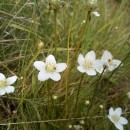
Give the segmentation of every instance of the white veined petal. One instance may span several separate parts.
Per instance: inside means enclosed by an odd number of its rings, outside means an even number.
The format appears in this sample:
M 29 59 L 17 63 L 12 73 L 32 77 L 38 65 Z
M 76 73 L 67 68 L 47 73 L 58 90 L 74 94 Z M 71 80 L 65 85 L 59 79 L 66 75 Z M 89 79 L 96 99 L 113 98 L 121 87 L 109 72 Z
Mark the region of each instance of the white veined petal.
M 0 73 L 0 81 L 3 80 L 5 80 L 7 78 L 3 75 L 5 74 Z
M 118 128 L 120 130 L 124 130 L 123 125 L 122 125 L 118 123 L 119 124 L 115 124 L 116 128 Z
M 45 63 L 42 61 L 36 61 L 34 62 L 34 66 L 37 70 L 41 71 L 45 69 Z
M 78 61 L 79 65 L 83 65 L 85 60 L 85 59 L 82 54 L 79 54 L 78 59 Z
M 59 81 L 61 79 L 61 75 L 59 73 L 55 72 L 51 73 L 50 72 L 49 76 L 52 80 L 57 81 Z
M 113 65 L 109 65 L 108 68 L 109 71 L 113 71 L 116 67 Z
M 8 85 L 12 85 L 17 79 L 17 76 L 12 76 L 8 78 L 7 79 L 7 83 Z
M 115 67 L 116 68 L 122 63 L 120 62 L 122 61 L 113 59 L 113 64 Z
M 7 94 L 9 93 L 13 93 L 15 89 L 13 86 L 8 86 L 4 88 Z
M 85 56 L 85 59 L 92 60 L 90 61 L 95 61 L 96 56 L 94 51 L 92 51 L 88 52 Z
M 100 15 L 100 13 L 98 12 L 91 12 L 97 17 L 101 16 Z
M 108 51 L 106 49 L 103 53 L 102 58 L 101 56 L 101 60 L 106 66 L 108 64 L 108 60 L 112 60 L 113 58 L 112 54 Z
M 113 123 L 115 123 L 110 115 L 109 117 L 108 115 L 109 120 Z
M 95 69 L 90 69 L 86 70 L 86 73 L 91 76 L 95 76 L 96 74 L 96 73 Z
M 97 72 L 102 73 L 103 69 L 103 64 L 101 60 L 96 60 L 94 63 L 94 68 L 95 68 Z
M 111 116 L 115 114 L 115 112 L 113 108 L 111 107 L 109 110 L 109 115 Z
M 122 112 L 122 109 L 121 108 L 117 108 L 116 110 L 115 108 L 115 114 L 119 116 L 121 116 Z
M 85 70 L 82 66 L 78 66 L 77 68 L 81 73 L 85 73 L 86 72 L 86 68 Z
M 124 124 L 128 124 L 128 120 L 126 118 L 122 117 L 120 117 L 120 122 L 119 120 L 120 124 L 126 125 Z
M 4 95 L 6 92 L 4 88 L 0 88 L 0 96 Z
M 82 130 L 84 128 L 82 126 L 78 125 L 74 125 L 74 128 L 77 130 Z
M 38 74 L 38 80 L 43 81 L 50 79 L 49 78 L 49 74 L 44 71 L 40 71 Z
M 56 64 L 55 68 L 56 66 L 56 72 L 61 72 L 65 70 L 67 66 L 67 64 L 65 63 L 60 63 Z
M 56 64 L 56 61 L 54 56 L 53 55 L 49 55 L 46 59 L 46 63 Z

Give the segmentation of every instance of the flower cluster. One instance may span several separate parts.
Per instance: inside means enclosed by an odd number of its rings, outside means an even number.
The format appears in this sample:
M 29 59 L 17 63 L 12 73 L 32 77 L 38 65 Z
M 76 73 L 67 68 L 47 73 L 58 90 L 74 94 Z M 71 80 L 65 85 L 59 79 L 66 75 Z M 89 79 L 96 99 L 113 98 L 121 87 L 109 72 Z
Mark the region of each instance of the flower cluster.
M 101 73 L 103 72 L 104 66 L 106 66 L 106 70 L 111 71 L 112 71 L 118 67 L 121 63 L 121 61 L 119 60 L 113 59 L 113 58 L 112 54 L 108 51 L 107 50 L 105 51 L 104 52 L 101 58 L 102 59 L 96 59 L 96 55 L 94 51 L 91 51 L 86 54 L 84 58 L 82 54 L 79 54 L 78 60 L 79 66 L 76 68 L 82 73 L 87 73 L 87 74 L 92 76 L 97 74 L 96 73 L 96 72 Z
M 93 76 L 97 74 L 97 72 L 100 73 L 102 73 L 104 68 L 104 66 L 106 66 L 106 70 L 112 71 L 118 67 L 121 63 L 121 61 L 113 59 L 113 57 L 110 52 L 106 50 L 103 54 L 101 58 L 102 59 L 96 59 L 96 55 L 94 51 L 91 51 L 86 54 L 85 57 L 81 54 L 79 54 L 78 59 L 79 66 L 76 68 L 82 73 L 86 73 L 91 76 Z M 35 61 L 34 63 L 34 67 L 38 70 L 40 71 L 38 75 L 38 80 L 43 81 L 48 80 L 49 78 L 55 81 L 59 81 L 61 79 L 61 75 L 59 73 L 65 70 L 67 66 L 67 64 L 65 63 L 56 63 L 55 57 L 53 55 L 49 55 L 46 59 L 45 62 L 41 61 Z

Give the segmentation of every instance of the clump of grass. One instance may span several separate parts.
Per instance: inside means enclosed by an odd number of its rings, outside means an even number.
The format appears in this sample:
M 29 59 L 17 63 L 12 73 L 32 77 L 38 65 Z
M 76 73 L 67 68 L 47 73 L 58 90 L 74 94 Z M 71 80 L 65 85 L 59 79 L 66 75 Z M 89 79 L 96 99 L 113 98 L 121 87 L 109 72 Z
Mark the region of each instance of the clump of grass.
M 18 79 L 15 85 L 15 92 L 11 94 L 5 95 L 0 97 L 0 123 L 1 129 L 16 130 L 58 130 L 69 129 L 68 126 L 72 125 L 80 125 L 85 129 L 92 130 L 112 130 L 116 129 L 109 121 L 107 117 L 109 108 L 112 107 L 120 107 L 124 110 L 124 114 L 129 121 L 129 100 L 126 96 L 126 94 L 129 90 L 130 82 L 129 83 L 130 65 L 130 31 L 129 18 L 130 7 L 128 0 L 123 0 L 119 3 L 111 2 L 104 0 L 98 1 L 98 6 L 97 11 L 100 13 L 101 17 L 95 17 L 90 10 L 86 10 L 85 1 L 71 0 L 64 1 L 58 5 L 58 8 L 50 8 L 48 1 L 38 1 L 38 0 L 31 2 L 28 0 L 20 0 L 16 1 L 8 0 L 1 0 L 0 9 L 0 27 L 1 31 L 0 44 L 0 72 L 6 75 L 17 75 Z M 91 50 L 96 52 L 98 58 L 100 58 L 104 50 L 109 50 L 113 55 L 115 57 L 123 62 L 123 66 L 120 66 L 112 72 L 97 75 L 92 77 L 77 71 L 77 67 L 78 65 L 77 60 L 79 53 L 85 54 Z M 37 76 L 38 72 L 34 69 L 33 64 L 36 60 L 44 61 L 49 54 L 54 54 L 58 62 L 67 62 L 67 69 L 61 74 L 62 76 L 61 80 L 57 82 L 50 80 L 43 82 L 38 81 Z M 39 43 L 45 43 L 39 49 Z M 86 105 L 86 100 L 90 102 Z M 84 120 L 83 124 L 79 121 Z M 129 126 L 124 126 L 128 129 L 129 129 Z

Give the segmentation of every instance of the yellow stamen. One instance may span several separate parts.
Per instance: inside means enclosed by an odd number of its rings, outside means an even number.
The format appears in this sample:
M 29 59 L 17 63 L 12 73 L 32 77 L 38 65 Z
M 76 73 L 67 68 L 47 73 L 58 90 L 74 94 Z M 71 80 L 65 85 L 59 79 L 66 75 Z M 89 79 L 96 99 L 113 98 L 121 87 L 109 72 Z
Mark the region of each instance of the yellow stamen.
M 1 82 L 0 80 L 0 87 L 6 87 L 7 85 L 7 81 L 6 80 L 2 80 Z
M 53 72 L 55 69 L 55 65 L 53 64 L 47 64 L 46 66 L 46 70 L 49 72 Z

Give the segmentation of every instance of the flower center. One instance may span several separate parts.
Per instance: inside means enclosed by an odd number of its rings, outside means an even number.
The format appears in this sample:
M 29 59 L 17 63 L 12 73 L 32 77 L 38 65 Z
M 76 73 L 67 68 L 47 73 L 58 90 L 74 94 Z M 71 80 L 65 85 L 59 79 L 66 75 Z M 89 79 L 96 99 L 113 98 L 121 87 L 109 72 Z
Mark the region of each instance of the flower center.
M 110 65 L 114 64 L 113 63 L 112 59 L 108 59 L 109 66 Z
M 91 63 L 93 62 L 89 60 L 85 60 L 85 61 L 84 65 L 83 65 L 85 69 L 89 69 L 92 68 L 93 63 Z
M 116 115 L 113 115 L 112 118 L 115 123 L 118 123 L 120 119 L 120 117 Z
M 6 87 L 7 85 L 7 81 L 6 80 L 2 80 L 1 82 L 0 80 L 0 89 L 2 87 Z
M 54 64 L 50 64 L 50 63 L 46 65 L 46 70 L 49 72 L 53 72 L 55 69 L 55 65 Z

